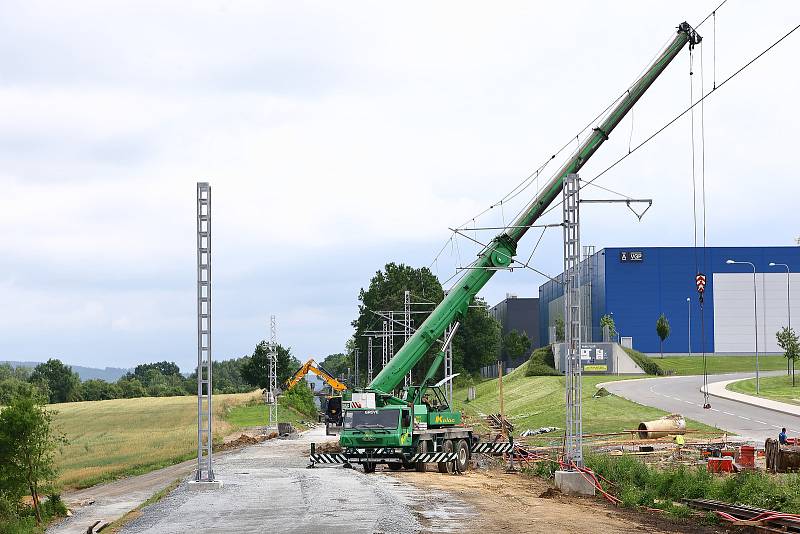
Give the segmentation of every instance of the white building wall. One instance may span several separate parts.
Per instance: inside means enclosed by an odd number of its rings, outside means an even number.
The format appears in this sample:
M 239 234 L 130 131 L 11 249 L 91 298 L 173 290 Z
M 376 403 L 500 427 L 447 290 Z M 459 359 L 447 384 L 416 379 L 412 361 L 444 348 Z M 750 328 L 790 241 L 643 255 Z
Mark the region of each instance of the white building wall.
M 781 349 L 777 345 L 775 334 L 781 328 L 788 325 L 789 310 L 787 306 L 787 273 L 756 273 L 755 286 L 755 298 L 757 312 L 754 320 L 754 294 L 752 273 L 713 273 L 714 331 L 714 348 L 716 353 L 754 353 L 757 322 L 758 331 L 758 351 L 780 353 Z M 791 292 L 790 296 L 792 324 L 795 331 L 800 331 L 800 274 L 792 273 L 790 280 Z

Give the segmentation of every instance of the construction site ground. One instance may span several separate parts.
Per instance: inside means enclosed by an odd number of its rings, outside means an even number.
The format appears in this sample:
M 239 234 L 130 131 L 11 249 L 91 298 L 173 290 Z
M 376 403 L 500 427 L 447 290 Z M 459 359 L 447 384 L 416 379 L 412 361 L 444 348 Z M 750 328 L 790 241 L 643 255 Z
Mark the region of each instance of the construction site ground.
M 715 532 L 714 528 L 686 523 L 678 523 L 664 516 L 615 508 L 598 499 L 575 498 L 559 495 L 547 481 L 519 474 L 510 476 L 497 469 L 474 470 L 464 475 L 442 475 L 431 465 L 427 474 L 410 471 L 391 472 L 380 468 L 376 474 L 365 475 L 360 468 L 324 467 L 306 469 L 310 443 L 336 440 L 335 436 L 325 436 L 321 426 L 292 439 L 274 439 L 220 455 L 215 462 L 216 477 L 224 483 L 220 489 L 197 490 L 189 488 L 191 465 L 183 465 L 167 471 L 127 479 L 84 492 L 100 505 L 106 501 L 104 519 L 113 520 L 111 510 L 120 517 L 126 509 L 132 509 L 178 477 L 183 476 L 185 481 L 162 499 L 134 514 L 119 532 L 134 534 L 218 532 L 347 532 L 368 533 L 427 532 L 505 532 L 510 530 L 536 532 Z M 70 521 L 53 532 L 84 532 L 101 510 L 90 505 L 79 509 Z

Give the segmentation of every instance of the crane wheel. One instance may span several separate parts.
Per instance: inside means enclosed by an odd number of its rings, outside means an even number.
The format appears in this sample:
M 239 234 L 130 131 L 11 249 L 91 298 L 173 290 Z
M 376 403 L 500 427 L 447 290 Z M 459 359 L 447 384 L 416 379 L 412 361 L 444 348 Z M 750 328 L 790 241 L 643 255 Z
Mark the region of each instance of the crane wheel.
M 418 451 L 416 452 L 423 453 L 427 453 L 429 450 L 429 443 L 426 441 L 420 441 L 418 447 Z M 426 462 L 417 462 L 414 464 L 416 472 L 426 472 Z
M 372 462 L 367 462 L 363 464 L 363 466 L 364 472 L 368 474 L 370 473 L 374 473 L 376 469 L 376 463 Z
M 456 451 L 457 455 L 456 464 L 457 471 L 462 473 L 466 471 L 469 466 L 469 462 L 470 454 L 469 447 L 466 440 L 461 439 L 456 442 Z
M 454 462 L 439 462 L 437 465 L 440 473 L 444 473 L 451 474 L 454 472 Z M 454 446 L 453 441 L 447 440 L 443 442 L 442 452 L 446 452 L 450 453 L 453 452 Z
M 396 462 L 387 463 L 388 466 L 391 471 L 398 471 L 403 467 L 402 463 Z

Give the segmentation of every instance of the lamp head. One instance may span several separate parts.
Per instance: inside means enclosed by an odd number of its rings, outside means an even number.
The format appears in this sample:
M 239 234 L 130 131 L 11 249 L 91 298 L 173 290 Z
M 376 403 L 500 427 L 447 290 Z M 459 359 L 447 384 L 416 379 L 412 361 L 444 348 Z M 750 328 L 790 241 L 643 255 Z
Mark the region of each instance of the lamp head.
M 775 264 L 777 263 L 771 262 L 770 261 L 769 266 L 773 267 L 777 265 Z
M 731 259 L 727 259 L 729 260 L 726 260 L 726 264 L 732 264 L 737 263 L 733 260 Z

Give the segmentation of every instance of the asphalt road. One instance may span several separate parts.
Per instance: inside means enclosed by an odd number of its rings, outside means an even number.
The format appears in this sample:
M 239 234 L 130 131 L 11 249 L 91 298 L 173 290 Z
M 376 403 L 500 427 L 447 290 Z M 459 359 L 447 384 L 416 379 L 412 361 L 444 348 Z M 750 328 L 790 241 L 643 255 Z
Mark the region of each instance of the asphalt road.
M 219 457 L 214 464 L 216 478 L 224 483 L 219 489 L 193 489 L 185 482 L 159 502 L 143 509 L 140 515 L 121 530 L 121 534 L 162 534 L 238 532 L 257 533 L 291 532 L 296 533 L 323 532 L 358 533 L 457 532 L 466 519 L 478 513 L 459 498 L 443 491 L 419 487 L 379 472 L 366 476 L 360 468 L 322 467 L 307 469 L 310 442 L 325 442 L 324 428 L 319 427 L 294 440 L 272 440 Z
M 612 393 L 640 404 L 657 408 L 673 413 L 679 413 L 689 418 L 763 444 L 764 440 L 769 437 L 777 437 L 781 427 L 786 427 L 789 434 L 800 435 L 800 417 L 788 415 L 763 408 L 716 397 L 709 397 L 711 409 L 703 409 L 703 395 L 700 390 L 703 380 L 702 376 L 682 376 L 619 381 L 606 383 L 604 387 Z M 753 373 L 736 373 L 730 374 L 709 376 L 709 383 L 713 382 L 754 377 Z M 782 372 L 763 372 L 761 376 L 772 376 Z

